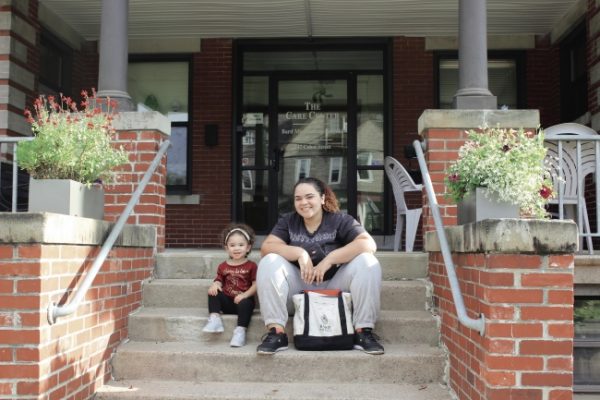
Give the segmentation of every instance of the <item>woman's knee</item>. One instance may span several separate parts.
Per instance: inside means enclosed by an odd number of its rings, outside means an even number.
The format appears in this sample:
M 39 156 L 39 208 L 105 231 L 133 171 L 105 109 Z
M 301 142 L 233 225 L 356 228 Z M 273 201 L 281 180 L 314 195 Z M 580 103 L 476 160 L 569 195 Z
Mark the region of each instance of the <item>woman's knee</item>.
M 270 253 L 261 258 L 258 265 L 258 270 L 257 272 L 258 276 L 267 274 L 269 275 L 279 270 L 284 267 L 284 265 L 287 260 L 281 256 L 274 253 Z
M 381 266 L 377 258 L 371 253 L 366 252 L 358 255 L 349 263 L 360 271 L 369 271 L 369 273 L 377 273 L 381 274 Z
M 258 266 L 257 277 L 256 279 L 258 292 L 261 293 L 265 290 L 269 290 L 272 288 L 278 291 L 282 289 L 287 283 L 287 277 L 289 273 L 288 269 L 294 267 L 284 258 L 277 254 L 268 254 L 260 260 Z

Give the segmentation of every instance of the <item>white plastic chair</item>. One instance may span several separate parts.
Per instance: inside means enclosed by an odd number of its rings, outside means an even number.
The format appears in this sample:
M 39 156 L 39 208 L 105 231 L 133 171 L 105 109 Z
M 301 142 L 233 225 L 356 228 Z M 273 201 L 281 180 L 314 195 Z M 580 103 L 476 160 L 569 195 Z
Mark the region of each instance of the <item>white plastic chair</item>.
M 388 156 L 384 159 L 385 172 L 392 186 L 396 205 L 396 210 L 397 216 L 394 243 L 394 251 L 399 251 L 404 222 L 406 218 L 406 252 L 412 252 L 420 217 L 422 213 L 422 208 L 408 209 L 404 196 L 404 192 L 422 191 L 422 185 L 415 183 L 406 170 L 395 158 Z
M 590 226 L 584 192 L 585 178 L 591 174 L 595 174 L 596 168 L 595 141 L 581 142 L 581 182 L 577 182 L 577 141 L 562 141 L 562 175 L 563 181 L 559 182 L 559 171 L 555 171 L 553 178 L 553 189 L 556 194 L 555 198 L 550 200 L 550 204 L 559 204 L 559 184 L 561 188 L 564 208 L 563 219 L 572 219 L 578 223 L 580 214 L 583 226 L 578 229 L 588 234 L 586 240 L 589 252 L 593 255 L 593 249 Z M 557 139 L 563 139 L 570 136 L 578 138 L 597 135 L 596 131 L 586 126 L 575 123 L 563 123 L 544 129 L 546 145 L 548 151 L 546 155 L 553 158 L 553 164 L 558 170 L 558 162 L 559 152 Z M 581 194 L 581 204 L 578 209 L 578 198 Z

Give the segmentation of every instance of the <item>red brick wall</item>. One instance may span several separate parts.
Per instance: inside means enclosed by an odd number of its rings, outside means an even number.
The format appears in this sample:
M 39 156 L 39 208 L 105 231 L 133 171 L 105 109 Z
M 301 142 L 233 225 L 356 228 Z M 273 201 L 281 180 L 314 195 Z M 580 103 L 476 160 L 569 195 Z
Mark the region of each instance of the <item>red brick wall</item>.
M 105 185 L 105 220 L 115 222 L 121 215 L 133 193 L 138 187 L 144 175 L 149 168 L 165 138 L 161 132 L 148 130 L 122 130 L 117 132 L 115 143 L 123 146 L 129 153 L 129 159 L 130 163 L 118 169 L 118 176 L 115 185 Z M 166 192 L 166 156 L 164 156 L 149 181 L 127 222 L 129 224 L 154 225 L 157 230 L 157 250 L 162 251 L 165 246 L 165 214 Z
M 435 101 L 434 94 L 434 74 L 433 53 L 425 50 L 425 39 L 413 37 L 396 37 L 393 42 L 393 71 L 392 75 L 393 83 L 393 107 L 392 122 L 394 146 L 392 150 L 392 155 L 399 160 L 403 160 L 403 147 L 415 140 L 420 140 L 417 123 L 419 117 L 424 109 L 434 108 Z
M 10 62 L 12 70 L 12 65 L 17 66 L 35 75 L 39 75 L 39 48 L 35 43 L 31 43 L 28 38 L 22 36 L 14 30 L 0 32 L 0 36 L 10 36 L 12 42 L 11 49 L 11 54 L 6 54 L 0 55 L 1 58 Z M 0 110 L 7 110 L 18 116 L 22 116 L 25 106 L 30 104 L 34 97 L 37 86 L 37 81 L 33 82 L 34 86 L 33 88 L 11 79 L 7 79 L 0 82 L 1 85 L 5 85 L 16 89 L 25 94 L 26 98 L 25 104 L 21 106 L 15 106 L 8 101 L 0 104 Z M 30 25 L 35 29 L 39 29 L 39 24 L 37 18 L 38 0 L 30 0 L 28 10 L 21 11 L 21 8 L 14 5 L 4 5 L 0 7 L 0 11 L 8 13 Z M 15 43 L 26 48 L 26 54 L 24 59 L 14 54 Z M 9 127 L 9 129 L 0 129 L 0 135 L 7 136 L 13 136 L 22 134 L 15 131 Z
M 486 334 L 482 337 L 476 332 L 461 325 L 458 321 L 441 252 L 430 252 L 429 272 L 433 288 L 434 303 L 442 321 L 441 336 L 443 344 L 448 348 L 450 365 L 449 384 L 461 400 L 495 400 L 516 399 L 539 400 L 572 400 L 573 292 L 573 255 L 545 255 L 470 253 L 452 254 L 468 315 L 477 319 L 482 312 L 486 319 Z
M 548 127 L 561 122 L 560 117 L 560 60 L 559 62 L 560 48 L 556 45 L 552 46 L 550 43 L 549 35 L 536 39 L 536 49 L 526 51 L 526 72 L 525 76 L 526 82 L 526 109 L 539 109 L 540 113 L 540 122 L 542 127 Z
M 391 154 L 394 158 L 398 159 L 405 168 L 418 170 L 418 163 L 416 158 L 409 162 L 404 156 L 404 145 L 411 145 L 414 140 L 420 140 L 417 123 L 419 117 L 424 109 L 432 108 L 435 103 L 434 92 L 434 74 L 433 53 L 425 50 L 425 39 L 414 37 L 396 37 L 393 41 L 393 52 L 392 56 L 393 64 L 392 78 L 393 82 L 393 111 L 391 116 L 393 143 Z M 421 195 L 417 193 L 407 193 L 405 199 L 409 208 L 417 208 L 422 206 Z M 420 224 L 415 241 L 415 249 L 421 249 L 423 244 Z M 392 234 L 395 227 L 395 212 L 392 213 Z M 390 209 L 395 211 L 395 202 Z M 404 249 L 404 242 L 400 246 Z
M 200 195 L 200 205 L 167 205 L 166 213 L 167 217 L 166 235 L 168 247 L 212 247 L 219 246 L 218 235 L 225 225 L 231 221 L 232 187 L 231 155 L 232 109 L 232 39 L 202 39 L 202 51 L 194 56 L 193 65 L 192 100 L 193 104 L 192 135 L 192 193 Z M 209 147 L 204 144 L 204 128 L 205 124 L 218 124 L 218 146 Z
M 117 247 L 112 250 L 76 314 L 59 319 L 55 326 L 47 323 L 47 308 L 50 302 L 66 301 L 65 290 L 70 291 L 80 283 L 98 252 L 98 246 L 45 244 L 0 244 L 0 332 L 0 397 L 30 399 L 90 399 L 97 389 L 110 378 L 109 359 L 118 344 L 127 337 L 127 315 L 140 306 L 142 281 L 150 276 L 154 265 L 153 248 Z
M 81 49 L 73 53 L 73 68 L 72 91 L 73 98 L 79 98 L 80 92 L 84 89 L 89 91 L 90 93 L 92 88 L 98 89 L 98 79 L 99 57 L 97 49 L 97 41 L 90 41 L 83 44 Z

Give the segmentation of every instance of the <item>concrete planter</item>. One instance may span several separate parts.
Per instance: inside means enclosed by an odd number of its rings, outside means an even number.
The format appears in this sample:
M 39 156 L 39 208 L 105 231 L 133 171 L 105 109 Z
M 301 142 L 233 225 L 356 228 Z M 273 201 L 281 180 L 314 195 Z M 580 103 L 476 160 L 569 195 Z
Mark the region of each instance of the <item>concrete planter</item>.
M 519 206 L 499 200 L 497 194 L 493 192 L 486 198 L 487 188 L 476 188 L 476 190 L 465 195 L 462 201 L 458 202 L 457 207 L 457 217 L 459 225 L 480 221 L 486 219 L 511 218 L 519 218 Z
M 40 180 L 31 178 L 29 188 L 29 212 L 49 212 L 102 220 L 104 216 L 104 191 L 102 187 L 98 185 L 88 187 L 78 182 L 72 180 L 54 179 L 42 179 Z

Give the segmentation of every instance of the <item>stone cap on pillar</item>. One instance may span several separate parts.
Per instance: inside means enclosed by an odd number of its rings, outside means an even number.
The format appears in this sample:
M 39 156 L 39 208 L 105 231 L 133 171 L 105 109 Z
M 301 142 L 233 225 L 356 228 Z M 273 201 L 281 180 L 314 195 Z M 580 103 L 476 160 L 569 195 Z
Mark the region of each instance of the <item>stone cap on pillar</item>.
M 485 126 L 505 128 L 537 128 L 540 124 L 539 110 L 450 110 L 428 109 L 423 111 L 418 120 L 418 131 L 420 135 L 426 130 L 431 128 L 438 129 L 442 128 L 447 129 L 473 129 Z
M 578 230 L 575 222 L 567 220 L 520 219 L 489 219 L 481 221 L 457 226 L 446 227 L 445 231 L 450 251 L 456 253 L 510 253 L 553 254 L 572 254 L 578 250 Z M 437 232 L 431 231 L 426 233 L 425 242 L 425 251 L 441 252 Z
M 52 213 L 44 212 L 40 213 L 0 213 L 0 244 L 7 244 L 26 243 L 78 245 L 102 245 L 114 226 L 111 222 Z M 115 246 L 126 247 L 154 247 L 156 240 L 156 227 L 147 225 L 125 225 L 121 233 L 115 242 Z
M 128 131 L 133 130 L 139 131 L 150 130 L 158 131 L 169 137 L 171 133 L 171 123 L 168 117 L 157 111 L 151 111 L 149 112 L 120 112 L 116 114 L 113 124 L 113 127 L 117 130 L 124 130 Z

